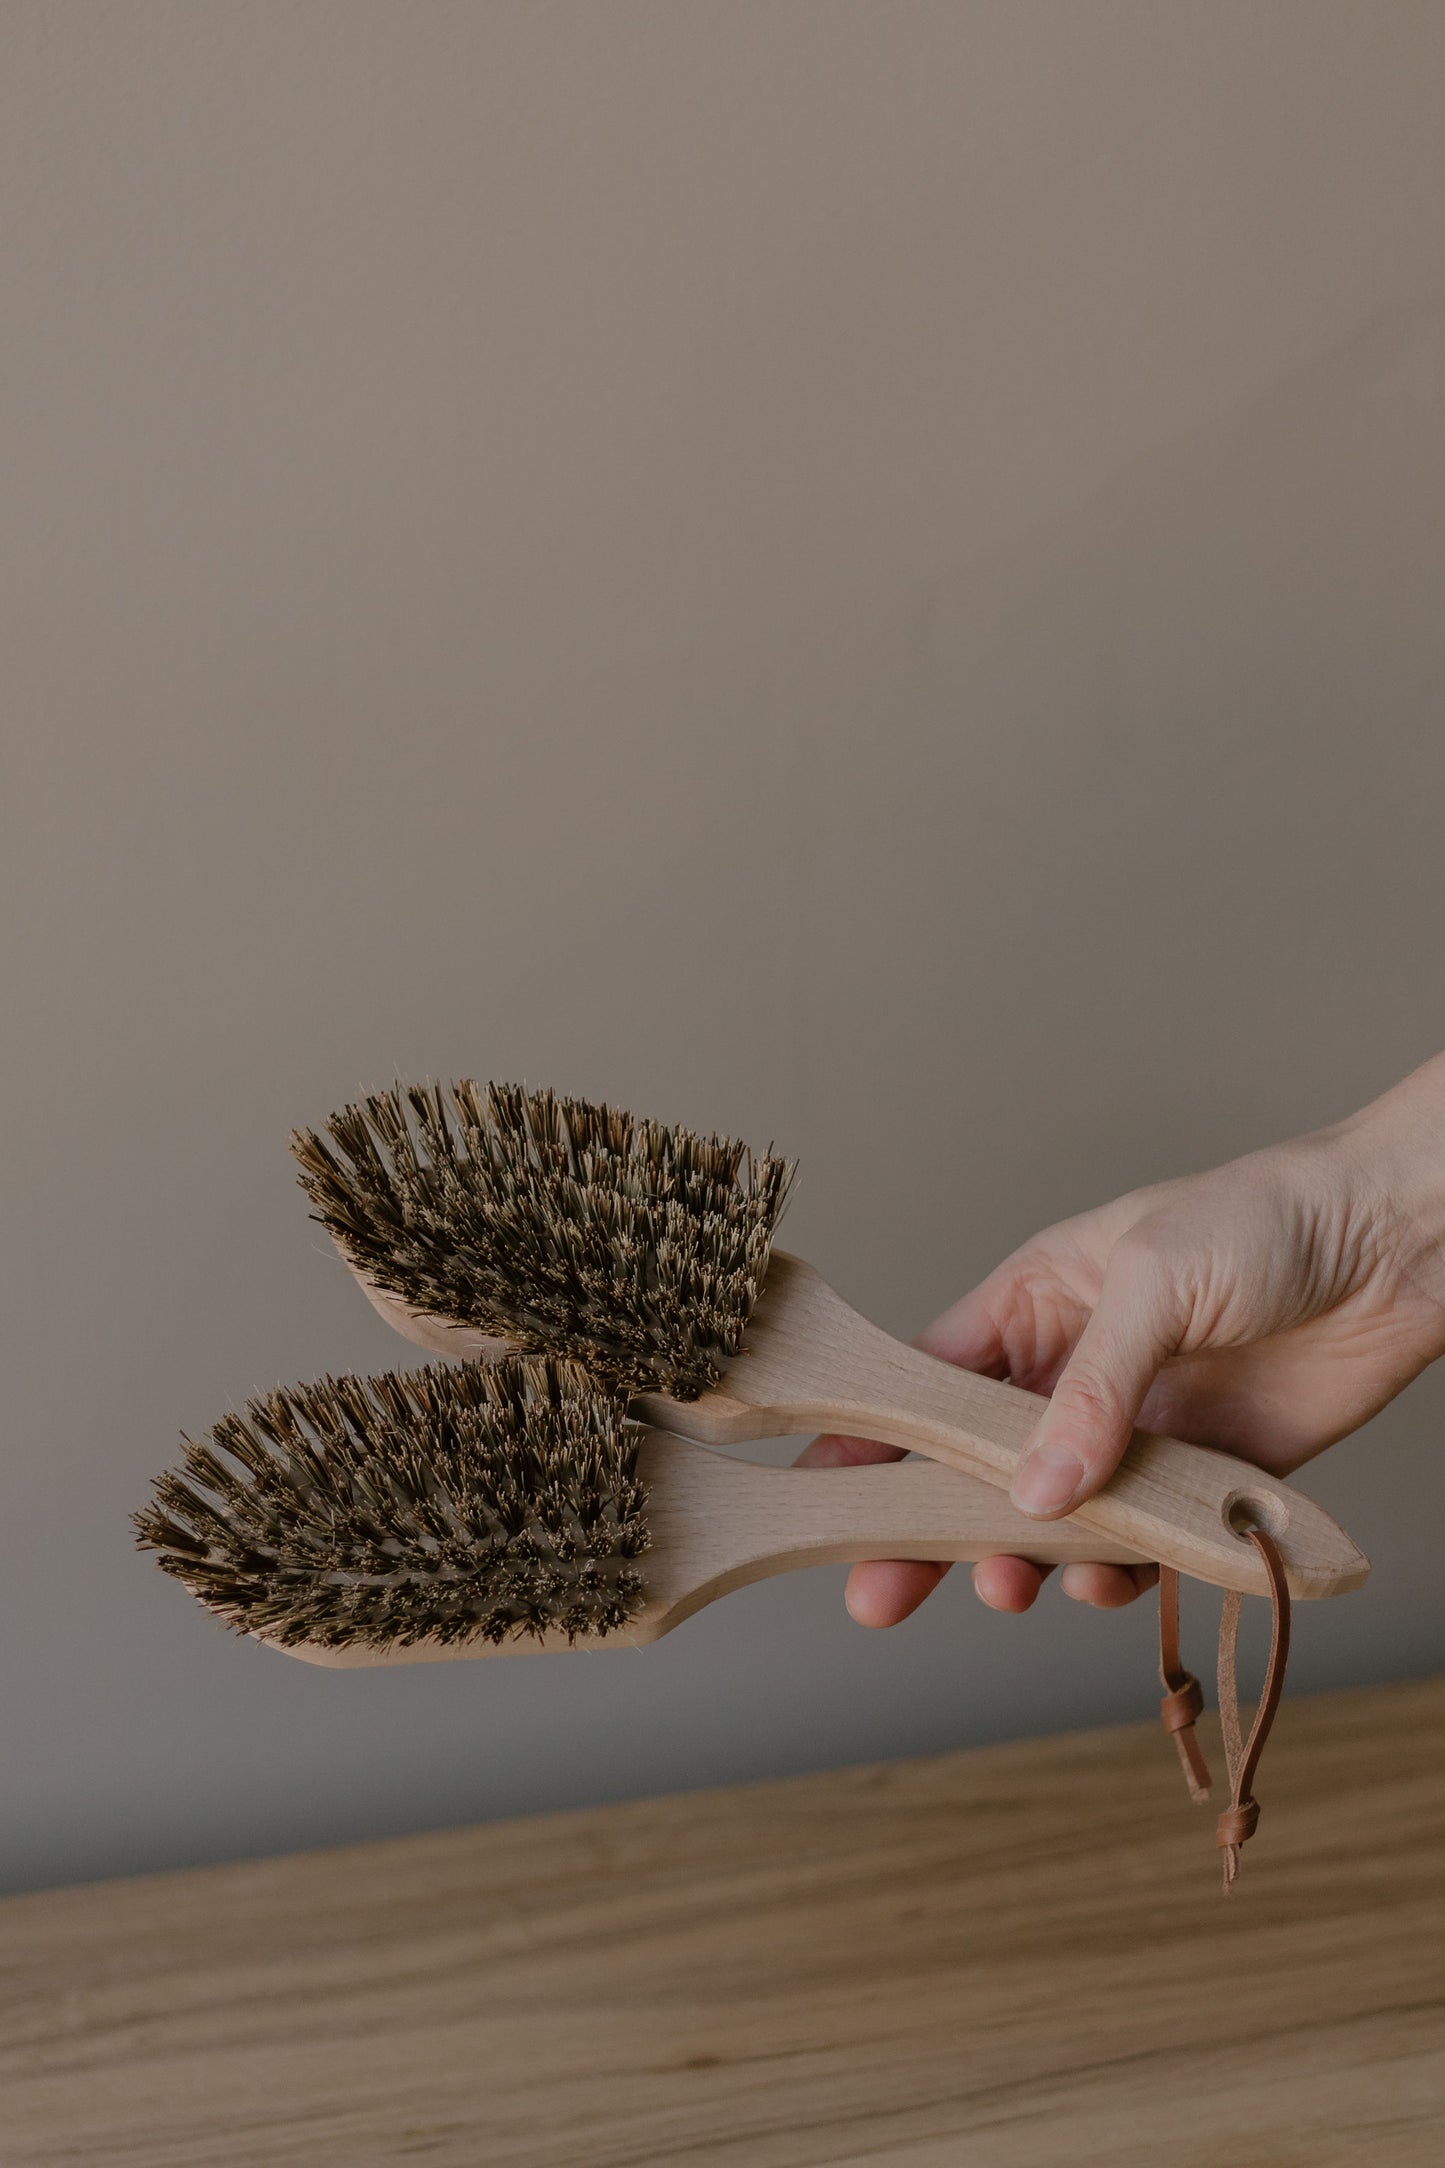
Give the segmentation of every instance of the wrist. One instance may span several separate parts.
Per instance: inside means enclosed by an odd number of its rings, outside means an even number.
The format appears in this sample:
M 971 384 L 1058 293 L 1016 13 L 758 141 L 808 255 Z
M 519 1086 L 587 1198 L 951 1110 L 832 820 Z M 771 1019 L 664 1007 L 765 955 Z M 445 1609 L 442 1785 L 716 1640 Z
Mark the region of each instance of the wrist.
M 1364 1199 L 1373 1219 L 1391 1232 L 1401 1267 L 1436 1298 L 1445 1301 L 1445 1054 L 1421 1066 L 1386 1093 L 1319 1137 L 1338 1158 L 1351 1184 Z

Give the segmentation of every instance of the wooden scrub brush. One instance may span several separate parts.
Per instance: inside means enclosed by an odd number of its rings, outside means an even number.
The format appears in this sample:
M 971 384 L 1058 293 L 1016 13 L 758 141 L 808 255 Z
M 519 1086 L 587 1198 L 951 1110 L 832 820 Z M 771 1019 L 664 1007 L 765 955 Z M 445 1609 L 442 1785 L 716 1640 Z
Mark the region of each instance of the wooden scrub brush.
M 1291 1486 L 1221 1452 L 1139 1432 L 1107 1488 L 1063 1519 L 1040 1521 L 1017 1512 L 1004 1493 L 1045 1403 L 1036 1395 L 957 1369 L 895 1341 L 849 1308 L 809 1265 L 772 1247 L 794 1170 L 783 1158 L 548 1092 L 466 1083 L 396 1088 L 292 1138 L 307 1195 L 370 1299 L 411 1341 L 454 1362 L 405 1374 L 333 1378 L 260 1397 L 185 1451 L 137 1519 L 140 1541 L 217 1616 L 274 1647 L 331 1667 L 390 1664 L 498 1651 L 650 1642 L 734 1587 L 803 1565 L 884 1556 L 956 1561 L 1012 1552 L 1038 1561 L 1160 1562 L 1162 1708 L 1196 1799 L 1209 1789 L 1194 1730 L 1203 1695 L 1178 1658 L 1178 1573 L 1224 1587 L 1219 1683 L 1232 1794 L 1218 1830 L 1228 1887 L 1257 1816 L 1251 1781 L 1281 1693 L 1291 1595 L 1323 1598 L 1361 1585 L 1369 1564 L 1335 1521 Z M 767 1468 L 709 1449 L 819 1428 L 869 1436 L 926 1454 L 929 1462 L 816 1471 Z M 1241 1594 L 1269 1594 L 1275 1622 L 1266 1683 L 1247 1742 L 1235 1709 L 1234 1652 Z
M 398 1088 L 342 1110 L 321 1134 L 298 1131 L 291 1144 L 315 1212 L 379 1312 L 417 1346 L 461 1360 L 509 1349 L 570 1356 L 630 1396 L 634 1415 L 713 1448 L 821 1430 L 879 1438 L 1005 1488 L 1046 1404 L 1042 1397 L 952 1366 L 899 1342 L 854 1312 L 808 1264 L 771 1246 L 794 1172 L 783 1158 L 548 1092 L 465 1083 Z M 1360 1586 L 1369 1563 L 1332 1517 L 1289 1485 L 1226 1453 L 1140 1432 L 1106 1489 L 1069 1515 L 1098 1538 L 1229 1589 L 1269 1595 L 1271 1576 L 1244 1531 L 1261 1527 L 1277 1544 L 1292 1595 L 1324 1598 Z
M 368 1378 L 344 1376 L 267 1394 L 216 1424 L 205 1441 L 183 1441 L 182 1463 L 156 1480 L 153 1502 L 135 1518 L 140 1542 L 208 1608 L 230 1625 L 313 1663 L 353 1667 L 534 1649 L 649 1643 L 733 1588 L 795 1568 L 880 1554 L 967 1561 L 1032 1542 L 1038 1555 L 1061 1562 L 1099 1555 L 1097 1537 L 1066 1521 L 1039 1531 L 992 1486 L 929 1463 L 813 1471 L 765 1466 L 714 1452 L 630 1421 L 624 1399 L 567 1358 L 512 1357 Z M 1105 1544 L 1108 1557 L 1137 1564 L 1140 1554 Z

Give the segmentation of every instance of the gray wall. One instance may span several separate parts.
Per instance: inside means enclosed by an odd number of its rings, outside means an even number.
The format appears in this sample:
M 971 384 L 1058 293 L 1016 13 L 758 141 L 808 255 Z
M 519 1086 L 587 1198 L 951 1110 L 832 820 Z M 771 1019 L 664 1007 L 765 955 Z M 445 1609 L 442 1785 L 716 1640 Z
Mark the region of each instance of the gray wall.
M 10 1884 L 193 1861 L 971 1742 L 1151 1709 L 1149 1617 L 1088 1615 L 1052 1596 L 1023 1623 L 982 1614 L 961 1575 L 896 1634 L 854 1628 L 831 1571 L 756 1588 L 649 1651 L 336 1678 L 228 1638 L 131 1549 L 126 1517 L 176 1441 L 258 1386 L 399 1356 L 305 1218 L 285 1131 L 399 1072 L 523 1076 L 787 1146 L 805 1169 L 788 1237 L 881 1322 L 909 1332 L 1044 1220 L 1344 1112 L 1445 1041 L 1441 812 L 1445 773 L 1445 12 L 1431 0 L 857 5 L 844 0 L 52 5 L 10 0 L 0 17 L 5 359 L 0 547 L 4 648 L 4 1783 Z M 1376 1558 L 1370 1589 L 1300 1620 L 1298 1685 L 1388 1678 L 1445 1661 L 1439 1586 L 1443 1383 L 1433 1376 L 1309 1478 Z

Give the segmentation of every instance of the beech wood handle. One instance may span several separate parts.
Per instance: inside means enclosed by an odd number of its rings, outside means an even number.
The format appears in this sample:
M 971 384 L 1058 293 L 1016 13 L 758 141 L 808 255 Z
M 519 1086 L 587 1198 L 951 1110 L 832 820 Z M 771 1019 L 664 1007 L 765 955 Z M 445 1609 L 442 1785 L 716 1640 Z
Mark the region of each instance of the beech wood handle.
M 721 1384 L 691 1404 L 652 1394 L 636 1402 L 648 1419 L 708 1444 L 725 1445 L 752 1437 L 821 1429 L 863 1436 L 919 1452 L 1006 1488 L 1047 1403 L 1043 1397 L 940 1361 L 894 1339 L 860 1316 L 805 1262 L 774 1252 L 766 1288 L 750 1325 L 744 1352 L 731 1363 Z M 1268 1595 L 1266 1569 L 1242 1529 L 1251 1521 L 1265 1528 L 1281 1550 L 1292 1596 L 1317 1599 L 1361 1586 L 1369 1561 L 1329 1514 L 1294 1487 L 1227 1453 L 1140 1431 L 1104 1491 L 1075 1509 L 1069 1519 L 1140 1554 L 1222 1587 Z

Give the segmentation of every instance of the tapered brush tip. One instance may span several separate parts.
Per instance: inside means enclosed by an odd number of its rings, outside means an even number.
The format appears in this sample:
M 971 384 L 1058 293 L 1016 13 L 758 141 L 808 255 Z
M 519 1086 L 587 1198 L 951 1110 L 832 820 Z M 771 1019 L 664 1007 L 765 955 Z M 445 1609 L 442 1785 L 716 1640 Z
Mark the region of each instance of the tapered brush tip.
M 261 1396 L 216 1424 L 204 1441 L 184 1440 L 181 1464 L 157 1479 L 150 1505 L 134 1517 L 141 1546 L 158 1552 L 160 1565 L 228 1624 L 285 1645 L 388 1647 L 559 1632 L 596 1638 L 625 1625 L 641 1605 L 644 1590 L 636 1561 L 647 1547 L 646 1496 L 637 1472 L 638 1432 L 619 1401 L 573 1362 L 510 1358 L 493 1365 L 434 1366 L 410 1373 L 338 1377 Z
M 314 1213 L 359 1273 L 415 1310 L 472 1326 L 523 1351 L 574 1357 L 621 1391 L 665 1391 L 686 1400 L 717 1383 L 725 1364 L 740 1351 L 795 1170 L 790 1162 L 728 1138 L 636 1119 L 622 1110 L 541 1090 L 464 1082 L 397 1087 L 344 1108 L 320 1132 L 297 1131 L 291 1145 Z

